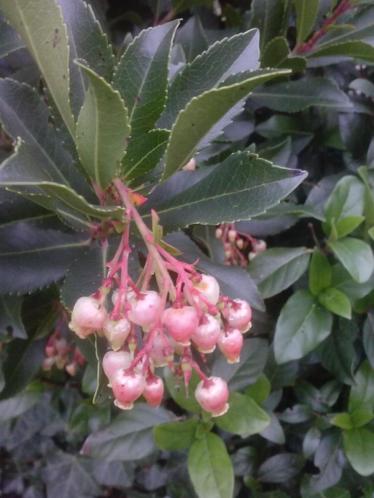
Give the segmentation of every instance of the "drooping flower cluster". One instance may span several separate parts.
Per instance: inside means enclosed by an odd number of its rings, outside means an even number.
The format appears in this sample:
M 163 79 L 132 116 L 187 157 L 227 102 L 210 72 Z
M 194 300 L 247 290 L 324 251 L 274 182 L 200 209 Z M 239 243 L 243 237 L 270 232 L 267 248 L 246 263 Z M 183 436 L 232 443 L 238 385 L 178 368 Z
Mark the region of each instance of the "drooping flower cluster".
M 213 276 L 199 273 L 194 264 L 188 264 L 174 257 L 168 247 L 155 237 L 155 230 L 151 231 L 144 222 L 135 207 L 134 194 L 117 179 L 115 183 L 126 210 L 126 218 L 121 242 L 113 259 L 108 265 L 108 273 L 101 286 L 93 295 L 79 298 L 74 306 L 69 327 L 82 339 L 96 333 L 106 338 L 109 348 L 103 359 L 103 368 L 113 392 L 115 405 L 122 409 L 131 409 L 135 401 L 142 395 L 150 406 L 160 406 L 164 392 L 163 379 L 154 373 L 157 367 L 167 366 L 175 373 L 183 376 L 185 385 L 189 384 L 194 369 L 201 378 L 194 395 L 202 408 L 217 417 L 227 411 L 229 394 L 226 382 L 222 378 L 206 376 L 201 367 L 205 354 L 211 353 L 218 347 L 230 363 L 239 361 L 243 340 L 243 334 L 251 328 L 252 312 L 247 301 L 221 296 L 219 284 Z M 147 254 L 142 272 L 135 283 L 129 274 L 128 265 L 130 251 L 129 237 L 130 223 L 134 223 L 145 243 Z M 158 223 L 158 216 L 152 212 L 154 225 Z
M 234 224 L 222 224 L 216 228 L 216 238 L 222 241 L 224 252 L 225 264 L 229 265 L 240 266 L 246 268 L 251 260 L 252 260 L 259 254 L 265 251 L 267 248 L 266 242 L 263 240 L 255 238 L 249 234 L 241 232 L 236 229 Z

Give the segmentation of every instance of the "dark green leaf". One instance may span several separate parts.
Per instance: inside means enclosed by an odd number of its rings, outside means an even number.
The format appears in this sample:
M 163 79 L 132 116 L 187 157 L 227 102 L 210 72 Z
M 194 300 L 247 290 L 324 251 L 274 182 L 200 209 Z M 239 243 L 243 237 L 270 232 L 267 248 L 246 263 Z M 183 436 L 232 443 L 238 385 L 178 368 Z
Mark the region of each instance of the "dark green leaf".
M 3 370 L 5 381 L 5 386 L 0 396 L 2 399 L 10 397 L 22 390 L 29 384 L 40 368 L 44 357 L 44 351 L 45 341 L 41 340 L 35 341 L 32 339 L 25 340 L 15 339 L 7 346 L 7 354 L 6 359 L 3 364 Z
M 107 38 L 95 16 L 92 7 L 82 0 L 57 0 L 62 12 L 68 33 L 70 54 L 71 100 L 72 106 L 75 116 L 78 116 L 80 108 L 84 100 L 84 96 L 88 86 L 85 75 L 81 68 L 74 63 L 74 60 L 81 59 L 87 62 L 88 66 L 99 75 L 108 80 L 110 80 L 112 74 L 114 58 L 112 51 Z
M 344 318 L 351 319 L 352 310 L 350 301 L 346 295 L 340 291 L 334 288 L 324 289 L 319 295 L 318 298 L 319 303 L 323 306 L 328 310 L 335 314 L 343 317 Z
M 79 114 L 76 130 L 76 144 L 82 164 L 90 177 L 100 186 L 104 188 L 113 180 L 119 169 L 119 164 L 124 154 L 126 146 L 126 139 L 130 133 L 129 118 L 127 109 L 118 91 L 114 90 L 104 79 L 86 66 L 79 64 L 89 80 L 90 84 L 82 107 Z
M 127 181 L 132 182 L 132 180 L 149 172 L 158 165 L 165 151 L 168 142 L 169 132 L 165 130 L 159 130 L 155 129 L 146 134 L 142 134 L 130 140 L 124 159 L 122 161 L 121 169 Z
M 260 376 L 263 371 L 267 359 L 268 349 L 267 340 L 256 338 L 245 340 L 241 355 L 241 362 L 234 364 L 228 364 L 224 357 L 221 355 L 217 356 L 212 368 L 212 375 L 214 375 L 222 377 L 228 381 L 230 389 L 235 390 L 240 390 L 255 382 Z
M 88 246 L 89 242 L 86 234 L 72 234 L 53 229 L 44 230 L 30 221 L 21 221 L 5 225 L 0 228 L 0 262 L 2 269 L 2 276 L 0 284 L 0 293 L 26 293 L 53 283 L 63 277 L 71 261 L 80 254 L 83 249 Z
M 288 300 L 281 312 L 277 322 L 274 340 L 274 345 L 275 357 L 278 363 L 284 363 L 292 360 L 301 358 L 314 349 L 330 334 L 332 323 L 332 315 L 317 304 L 314 300 L 311 294 L 306 291 L 298 291 Z
M 283 428 L 279 421 L 277 416 L 273 413 L 270 417 L 270 424 L 262 431 L 260 435 L 267 440 L 273 443 L 281 445 L 285 444 L 286 438 Z
M 2 58 L 15 51 L 25 46 L 24 45 L 18 34 L 2 19 L 0 19 L 0 57 Z
M 280 453 L 266 460 L 258 469 L 258 479 L 262 482 L 269 483 L 283 483 L 288 481 L 298 474 L 303 464 L 303 458 L 298 455 L 290 453 Z
M 244 151 L 233 154 L 201 180 L 194 185 L 157 207 L 162 224 L 173 227 L 183 227 L 193 223 L 208 224 L 214 224 L 248 219 L 253 216 L 261 213 L 278 202 L 296 188 L 305 177 L 305 173 L 299 170 L 291 170 L 274 166 L 269 162 Z
M 9 337 L 24 339 L 28 337 L 21 317 L 21 311 L 23 299 L 18 296 L 0 296 L 0 337 L 3 339 Z
M 369 362 L 372 368 L 374 368 L 374 314 L 371 310 L 367 316 L 364 326 L 363 333 L 363 344 L 366 355 Z
M 255 383 L 251 385 L 245 390 L 245 394 L 249 395 L 256 403 L 260 404 L 264 403 L 270 394 L 271 390 L 271 384 L 265 374 L 262 374 Z
M 259 28 L 261 35 L 261 48 L 263 48 L 270 40 L 279 35 L 283 35 L 286 31 L 288 11 L 289 4 L 289 0 L 253 0 L 251 8 L 251 17 L 250 26 Z
M 113 86 L 118 89 L 125 102 L 129 112 L 129 121 L 133 135 L 147 131 L 153 128 L 164 107 L 167 89 L 167 69 L 171 45 L 178 22 L 173 21 L 140 32 L 128 46 L 116 69 L 113 80 Z
M 7 18 L 13 27 L 22 37 L 26 45 L 39 67 L 47 84 L 49 90 L 62 117 L 72 136 L 74 136 L 74 121 L 70 106 L 69 93 L 69 51 L 67 31 L 59 8 L 54 0 L 34 0 L 32 4 L 18 0 L 11 1 L 0 0 L 0 9 Z
M 176 171 L 182 168 L 194 154 L 199 144 L 218 121 L 234 106 L 244 98 L 257 86 L 276 77 L 288 74 L 288 70 L 279 69 L 272 70 L 268 69 L 242 73 L 238 81 L 227 79 L 220 87 L 209 90 L 194 98 L 187 105 L 179 114 L 172 128 L 166 153 L 164 179 L 168 178 Z
M 372 249 L 368 244 L 361 240 L 353 238 L 343 238 L 343 239 L 327 242 L 330 248 L 340 262 L 350 274 L 354 280 L 360 283 L 366 282 L 370 277 L 373 272 L 374 266 L 374 259 Z
M 195 389 L 199 381 L 199 377 L 194 373 L 193 373 L 187 389 L 185 386 L 182 378 L 176 378 L 169 369 L 165 369 L 164 378 L 168 392 L 177 404 L 186 410 L 195 413 L 200 413 L 201 409 L 200 405 L 196 401 L 194 394 Z
M 198 425 L 198 421 L 193 419 L 175 422 L 170 422 L 156 426 L 153 432 L 156 444 L 161 450 L 170 451 L 182 450 L 190 447 L 193 443 Z
M 180 44 L 183 48 L 187 61 L 191 62 L 195 57 L 208 48 L 208 40 L 200 19 L 198 15 L 195 15 L 188 20 L 178 31 L 176 37 L 176 42 Z
M 319 0 L 294 0 L 296 14 L 297 44 L 305 41 L 308 36 L 313 29 L 317 18 L 320 3 Z
M 131 461 L 140 459 L 145 457 L 152 453 L 155 449 L 152 431 L 153 427 L 170 420 L 170 414 L 165 410 L 151 408 L 144 404 L 137 404 L 131 411 L 120 414 L 113 421 L 110 426 L 89 436 L 85 442 L 82 451 L 86 455 L 111 461 Z
M 224 415 L 214 419 L 216 424 L 222 429 L 228 432 L 239 435 L 244 438 L 262 432 L 270 424 L 270 418 L 268 415 L 250 396 L 237 393 L 232 393 L 229 400 L 230 406 L 229 411 Z
M 232 498 L 234 486 L 234 478 L 232 464 L 223 441 L 217 435 L 210 433 L 203 433 L 201 438 L 195 441 L 191 446 L 188 457 L 188 471 L 196 492 L 199 498 Z
M 305 247 L 297 248 L 278 248 L 271 248 L 260 254 L 253 260 L 249 266 L 249 272 L 259 288 L 263 297 L 268 298 L 280 293 L 299 279 L 307 269 L 309 260 L 309 252 Z
M 342 42 L 328 44 L 319 47 L 308 55 L 310 57 L 331 57 L 342 56 L 348 58 L 356 58 L 364 60 L 368 62 L 374 62 L 374 48 L 369 44 L 362 41 L 356 40 Z
M 374 410 L 374 371 L 366 360 L 360 367 L 354 378 L 354 383 L 351 388 L 349 400 L 349 411 L 352 412 L 364 407 L 372 411 Z
M 343 432 L 344 449 L 348 460 L 356 472 L 363 476 L 368 476 L 374 472 L 374 434 L 365 428 L 359 428 Z
M 197 57 L 180 72 L 173 81 L 169 90 L 167 104 L 158 124 L 159 127 L 170 129 L 177 118 L 179 112 L 186 107 L 189 102 L 194 98 L 214 88 L 229 76 L 245 71 L 257 69 L 259 62 L 259 38 L 257 30 L 250 30 L 219 41 L 212 45 L 208 50 Z
M 40 398 L 40 393 L 34 392 L 24 392 L 7 399 L 0 401 L 0 422 L 3 423 L 14 418 L 18 417 L 27 411 L 33 406 L 37 403 Z
M 326 289 L 331 285 L 332 273 L 332 269 L 330 265 L 327 257 L 319 250 L 315 249 L 312 256 L 310 265 L 309 270 L 309 287 L 310 291 L 313 295 L 318 296 L 322 290 Z
M 261 58 L 262 67 L 278 67 L 289 68 L 296 72 L 300 72 L 304 70 L 306 65 L 306 58 L 291 55 L 287 39 L 283 36 L 279 36 L 270 40 L 265 47 L 262 53 Z
M 330 109 L 334 109 L 347 112 L 353 108 L 351 101 L 336 85 L 329 80 L 324 78 L 314 78 L 307 80 L 303 79 L 273 84 L 256 90 L 251 94 L 251 98 L 257 105 L 267 107 L 276 111 L 292 113 L 301 111 L 309 107 L 314 106 Z
M 340 432 L 325 432 L 321 440 L 314 457 L 314 465 L 321 470 L 319 474 L 313 476 L 310 481 L 311 490 L 315 492 L 320 492 L 336 484 L 341 479 L 343 467 L 345 462 L 342 454 L 341 445 L 341 437 Z

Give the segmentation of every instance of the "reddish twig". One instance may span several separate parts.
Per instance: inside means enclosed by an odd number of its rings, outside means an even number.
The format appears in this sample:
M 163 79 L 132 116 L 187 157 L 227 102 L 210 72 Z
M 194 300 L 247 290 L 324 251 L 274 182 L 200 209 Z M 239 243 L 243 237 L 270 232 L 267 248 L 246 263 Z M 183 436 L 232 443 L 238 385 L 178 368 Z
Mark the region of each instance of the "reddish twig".
M 353 7 L 350 0 L 342 0 L 337 6 L 333 12 L 330 17 L 326 18 L 321 28 L 313 34 L 309 40 L 296 46 L 294 50 L 295 54 L 304 54 L 311 51 L 315 46 L 320 39 L 325 35 L 330 27 L 335 24 L 337 20 L 341 15 L 349 10 Z

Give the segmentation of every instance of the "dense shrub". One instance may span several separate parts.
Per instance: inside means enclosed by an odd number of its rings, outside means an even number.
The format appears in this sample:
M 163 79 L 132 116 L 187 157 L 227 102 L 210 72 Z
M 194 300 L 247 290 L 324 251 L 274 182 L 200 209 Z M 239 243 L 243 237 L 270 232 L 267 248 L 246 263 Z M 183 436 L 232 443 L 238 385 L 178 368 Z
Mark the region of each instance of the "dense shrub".
M 368 498 L 374 495 L 374 263 L 372 244 L 374 237 L 374 4 L 373 0 L 194 0 L 85 1 L 81 0 L 0 0 L 0 207 L 0 495 L 6 497 L 150 497 Z M 114 356 L 124 369 L 112 375 Z

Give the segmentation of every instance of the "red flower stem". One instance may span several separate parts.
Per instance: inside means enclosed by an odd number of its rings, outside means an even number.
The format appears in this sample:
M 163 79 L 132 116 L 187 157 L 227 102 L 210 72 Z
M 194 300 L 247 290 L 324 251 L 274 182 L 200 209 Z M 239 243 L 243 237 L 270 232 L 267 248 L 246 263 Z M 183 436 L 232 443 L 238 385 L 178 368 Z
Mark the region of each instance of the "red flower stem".
M 159 272 L 160 281 L 158 283 L 161 290 L 165 286 L 167 286 L 173 300 L 175 299 L 176 291 L 174 284 L 168 272 L 164 262 L 155 244 L 153 235 L 142 219 L 132 202 L 129 195 L 129 191 L 120 179 L 115 179 L 113 182 L 116 187 L 121 198 L 128 211 L 130 212 L 139 232 L 142 237 L 153 260 L 155 265 Z M 156 272 L 156 279 L 158 276 Z
M 314 48 L 317 43 L 327 32 L 330 26 L 334 24 L 341 15 L 353 7 L 350 2 L 350 0 L 342 0 L 332 13 L 330 17 L 325 20 L 321 28 L 313 34 L 311 38 L 306 42 L 300 44 L 295 47 L 294 52 L 297 54 L 303 54 L 309 52 Z

